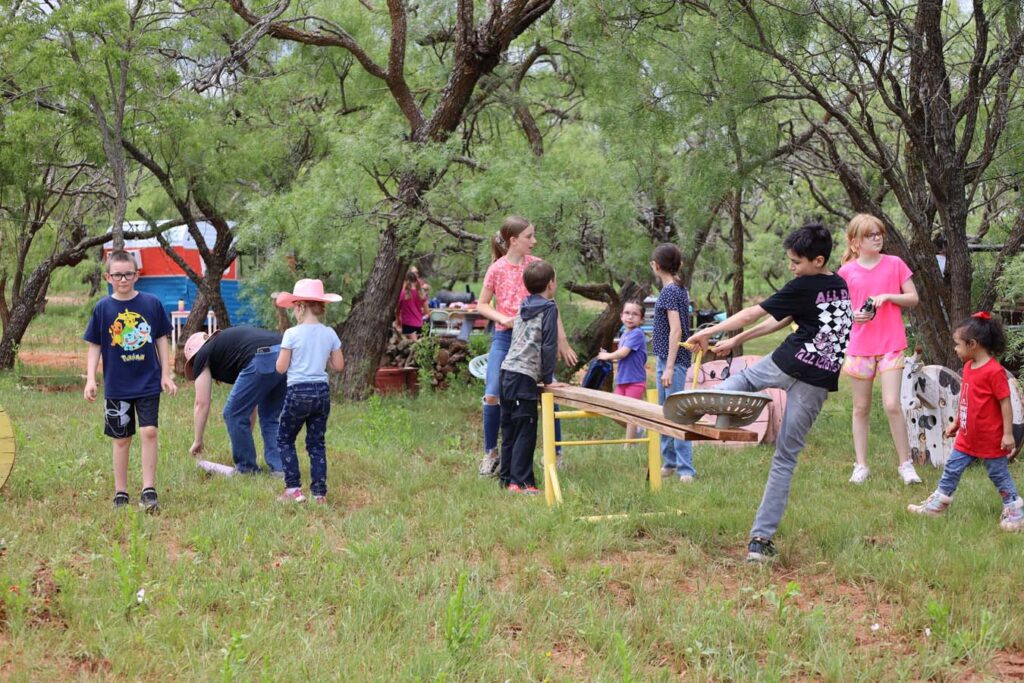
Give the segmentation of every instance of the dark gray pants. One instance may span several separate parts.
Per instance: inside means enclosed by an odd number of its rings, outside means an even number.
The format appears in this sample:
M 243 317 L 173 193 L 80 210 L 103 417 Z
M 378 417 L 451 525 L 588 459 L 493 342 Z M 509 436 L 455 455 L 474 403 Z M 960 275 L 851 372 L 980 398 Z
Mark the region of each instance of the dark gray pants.
M 500 484 L 505 487 L 513 483 L 521 487 L 536 486 L 533 468 L 533 458 L 537 440 L 538 416 L 538 401 L 526 399 L 507 399 L 503 397 L 501 401 L 501 447 L 499 469 Z
M 776 442 L 776 447 L 764 493 L 751 530 L 751 535 L 769 539 L 775 534 L 788 502 L 791 481 L 797 464 L 798 457 L 805 444 L 805 438 L 821 409 L 828 394 L 826 389 L 802 382 L 783 372 L 770 357 L 766 357 L 737 375 L 733 375 L 715 388 L 720 390 L 741 391 L 759 391 L 766 388 L 780 388 L 787 392 L 787 401 L 782 423 Z

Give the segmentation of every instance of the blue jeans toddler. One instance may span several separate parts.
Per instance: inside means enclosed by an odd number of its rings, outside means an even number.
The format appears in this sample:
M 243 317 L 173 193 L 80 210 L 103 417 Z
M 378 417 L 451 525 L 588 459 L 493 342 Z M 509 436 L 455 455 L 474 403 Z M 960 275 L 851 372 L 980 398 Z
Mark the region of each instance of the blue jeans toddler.
M 988 458 L 978 458 L 954 449 L 944 466 L 942 476 L 937 487 L 940 492 L 948 497 L 953 495 L 966 468 L 974 461 L 984 463 L 990 479 L 1000 493 L 1004 505 L 1009 505 L 1016 501 L 1018 493 L 1015 483 L 1008 469 L 1008 457 Z
M 281 456 L 287 489 L 301 487 L 301 479 L 295 443 L 299 430 L 306 425 L 306 447 L 310 460 L 311 491 L 314 496 L 326 496 L 327 463 L 326 458 L 325 435 L 330 408 L 329 384 L 321 382 L 295 384 L 288 386 L 280 421 L 277 444 Z

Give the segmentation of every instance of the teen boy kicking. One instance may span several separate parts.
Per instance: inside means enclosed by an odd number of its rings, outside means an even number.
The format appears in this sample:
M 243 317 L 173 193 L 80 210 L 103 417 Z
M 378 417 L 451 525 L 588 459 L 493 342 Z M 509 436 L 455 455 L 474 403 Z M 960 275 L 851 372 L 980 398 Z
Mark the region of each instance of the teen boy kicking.
M 712 335 L 745 328 L 767 314 L 772 318 L 717 345 L 712 350 L 721 354 L 748 340 L 771 333 L 795 322 L 798 329 L 788 336 L 771 355 L 717 386 L 718 391 L 758 391 L 768 387 L 781 388 L 787 392 L 787 403 L 763 497 L 752 527 L 747 559 L 752 562 L 765 562 L 777 554 L 772 540 L 787 506 L 791 481 L 806 437 L 829 393 L 836 391 L 853 318 L 847 283 L 827 267 L 833 244 L 831 234 L 820 224 L 812 223 L 795 230 L 784 241 L 789 268 L 795 277 L 780 290 L 759 305 L 748 307 L 719 324 L 691 336 L 687 341 L 705 350 Z

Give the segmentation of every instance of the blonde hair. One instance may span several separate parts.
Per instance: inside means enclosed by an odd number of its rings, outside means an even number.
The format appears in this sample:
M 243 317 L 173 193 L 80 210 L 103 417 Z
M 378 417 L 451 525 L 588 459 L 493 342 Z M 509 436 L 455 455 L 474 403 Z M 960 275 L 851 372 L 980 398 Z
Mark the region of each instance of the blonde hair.
M 493 235 L 490 242 L 492 254 L 492 262 L 506 255 L 509 247 L 511 238 L 517 237 L 533 223 L 520 216 L 512 215 L 506 218 L 499 231 Z
M 325 314 L 325 306 L 324 302 L 316 301 L 299 300 L 295 302 L 295 307 L 301 306 L 312 313 L 319 318 Z
M 865 213 L 859 213 L 854 216 L 848 224 L 846 232 L 846 239 L 847 245 L 842 257 L 841 262 L 845 264 L 859 256 L 857 249 L 854 245 L 855 241 L 862 239 L 864 235 L 871 231 L 872 228 L 883 235 L 887 232 L 884 223 L 877 217 L 873 215 Z

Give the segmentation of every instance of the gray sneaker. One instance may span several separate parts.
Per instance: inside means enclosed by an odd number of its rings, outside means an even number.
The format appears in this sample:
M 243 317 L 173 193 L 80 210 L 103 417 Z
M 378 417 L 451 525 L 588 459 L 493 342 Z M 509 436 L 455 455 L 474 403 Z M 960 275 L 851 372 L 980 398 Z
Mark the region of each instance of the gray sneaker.
M 661 477 L 671 477 L 675 476 L 676 472 L 676 467 L 663 466 L 661 469 Z
M 559 471 L 563 470 L 564 466 L 564 460 L 562 451 L 556 454 L 556 469 Z
M 497 448 L 485 454 L 480 463 L 478 474 L 484 477 L 491 477 L 496 475 L 499 467 L 499 458 Z

